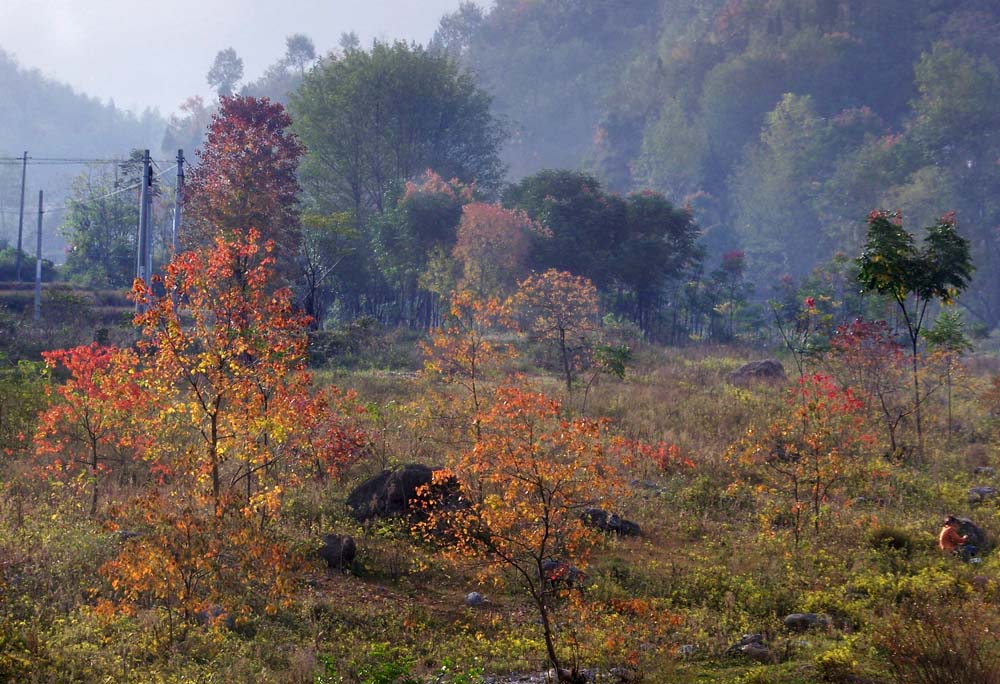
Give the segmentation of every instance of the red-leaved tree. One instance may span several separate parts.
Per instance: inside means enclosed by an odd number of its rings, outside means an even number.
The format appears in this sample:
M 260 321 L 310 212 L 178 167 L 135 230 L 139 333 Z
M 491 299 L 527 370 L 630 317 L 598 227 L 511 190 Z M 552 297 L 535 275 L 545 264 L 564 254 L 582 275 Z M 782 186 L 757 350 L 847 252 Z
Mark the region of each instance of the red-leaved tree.
M 281 264 L 295 258 L 299 241 L 299 224 L 297 167 L 305 148 L 289 130 L 291 119 L 280 104 L 261 98 L 236 96 L 221 98 L 219 111 L 213 116 L 203 149 L 199 151 L 199 164 L 190 174 L 185 201 L 186 220 L 182 240 L 187 247 L 211 245 L 216 234 L 245 236 L 250 229 L 256 229 L 264 239 L 274 241 Z

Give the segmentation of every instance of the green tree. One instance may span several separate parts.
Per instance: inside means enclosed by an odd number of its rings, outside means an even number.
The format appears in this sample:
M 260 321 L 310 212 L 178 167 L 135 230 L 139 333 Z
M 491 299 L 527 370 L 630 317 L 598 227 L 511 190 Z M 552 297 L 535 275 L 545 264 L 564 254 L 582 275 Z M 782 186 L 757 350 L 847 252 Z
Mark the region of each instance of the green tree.
M 868 217 L 868 240 L 864 251 L 858 260 L 860 267 L 858 277 L 864 289 L 888 296 L 897 304 L 906 326 L 910 342 L 914 409 L 918 442 L 918 458 L 923 458 L 922 400 L 919 375 L 919 346 L 929 305 L 936 300 L 949 305 L 958 294 L 968 287 L 974 269 L 968 241 L 957 233 L 954 214 L 945 215 L 929 228 L 921 246 L 917 246 L 914 236 L 903 229 L 900 214 L 874 210 Z
M 296 130 L 310 151 L 303 165 L 303 184 L 321 206 L 320 210 L 352 210 L 363 227 L 372 213 L 383 213 L 388 190 L 430 168 L 442 176 L 473 184 L 488 191 L 497 187 L 505 172 L 497 152 L 506 135 L 504 126 L 490 113 L 491 99 L 447 54 L 399 42 L 392 44 L 376 42 L 369 51 L 349 48 L 342 57 L 327 57 L 308 73 L 290 103 Z
M 771 280 L 785 273 L 803 275 L 827 251 L 828 244 L 813 206 L 817 191 L 813 180 L 822 177 L 828 162 L 829 123 L 817 114 L 811 97 L 786 94 L 766 118 L 759 145 L 749 148 L 732 181 L 736 214 L 736 226 L 742 235 L 754 272 L 767 272 Z
M 216 55 L 212 65 L 206 76 L 207 84 L 214 89 L 220 97 L 228 97 L 234 94 L 236 85 L 243 76 L 243 61 L 232 47 L 219 51 Z
M 925 336 L 929 349 L 940 351 L 944 356 L 947 396 L 947 429 L 949 444 L 954 431 L 953 408 L 953 372 L 956 357 L 960 357 L 973 349 L 973 344 L 966 334 L 965 325 L 961 312 L 955 309 L 943 309 L 939 314 L 932 328 L 928 330 Z
M 138 210 L 134 186 L 139 180 L 139 167 L 133 164 L 124 164 L 113 172 L 103 167 L 92 167 L 82 172 L 74 181 L 60 230 L 67 241 L 65 273 L 71 279 L 89 287 L 109 288 L 127 288 L 131 286 L 135 273 L 135 247 Z

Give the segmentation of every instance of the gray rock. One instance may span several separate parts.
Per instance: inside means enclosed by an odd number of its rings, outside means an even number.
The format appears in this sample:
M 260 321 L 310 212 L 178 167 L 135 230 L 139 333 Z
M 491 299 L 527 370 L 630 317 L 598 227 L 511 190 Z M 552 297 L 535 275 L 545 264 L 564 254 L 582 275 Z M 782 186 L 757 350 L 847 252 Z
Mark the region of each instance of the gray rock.
M 989 540 L 985 533 L 972 521 L 967 518 L 959 517 L 959 534 L 968 537 L 968 543 L 978 548 L 980 553 L 989 550 Z
M 743 634 L 739 641 L 729 646 L 724 653 L 729 656 L 743 655 L 743 648 L 749 645 L 753 645 L 761 647 L 766 647 L 763 635 L 758 633 L 752 634 Z
M 783 620 L 783 623 L 787 629 L 796 632 L 804 632 L 813 629 L 827 629 L 832 623 L 831 618 L 827 615 L 812 613 L 795 613 L 787 615 Z
M 731 373 L 727 377 L 728 382 L 734 385 L 743 386 L 757 382 L 776 383 L 786 382 L 786 375 L 783 365 L 775 359 L 767 359 L 747 363 Z
M 987 476 L 991 477 L 995 475 L 995 470 L 993 467 L 985 466 L 981 466 L 974 469 L 974 475 L 980 475 Z
M 691 644 L 684 644 L 678 647 L 678 655 L 684 658 L 689 658 L 695 653 L 696 649 L 695 645 Z
M 741 647 L 740 652 L 745 656 L 757 662 L 768 664 L 776 662 L 776 657 L 768 647 L 757 644 L 748 644 Z
M 980 502 L 993 498 L 996 494 L 996 490 L 994 487 L 986 486 L 979 486 L 970 488 L 968 493 L 969 501 L 973 503 Z
M 485 603 L 486 599 L 481 593 L 473 591 L 467 594 L 465 598 L 465 605 L 469 607 L 477 607 L 481 606 Z
M 581 519 L 585 526 L 608 533 L 616 534 L 620 536 L 640 536 L 642 530 L 638 524 L 622 518 L 615 514 L 611 514 L 600 508 L 585 508 L 581 514 Z
M 323 536 L 323 546 L 318 550 L 318 555 L 325 560 L 330 568 L 341 569 L 350 569 L 356 556 L 356 544 L 354 539 L 348 535 L 328 534 Z

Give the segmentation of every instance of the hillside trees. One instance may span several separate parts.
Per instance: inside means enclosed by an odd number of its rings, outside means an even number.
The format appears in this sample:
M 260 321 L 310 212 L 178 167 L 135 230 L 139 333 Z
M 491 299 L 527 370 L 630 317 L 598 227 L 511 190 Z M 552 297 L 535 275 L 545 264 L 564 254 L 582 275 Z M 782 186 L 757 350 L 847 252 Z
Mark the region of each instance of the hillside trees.
M 217 92 L 220 98 L 230 97 L 234 94 L 236 86 L 243 75 L 243 60 L 239 57 L 234 49 L 230 47 L 220 51 L 216 54 L 213 63 L 206 76 L 207 84 Z
M 676 297 L 671 301 L 669 289 L 690 274 L 703 257 L 698 241 L 700 230 L 688 212 L 676 208 L 659 193 L 651 192 L 634 193 L 625 198 L 604 191 L 595 178 L 577 171 L 542 171 L 510 187 L 504 195 L 504 205 L 522 210 L 546 230 L 536 235 L 529 262 L 535 271 L 555 269 L 588 278 L 607 296 L 617 310 L 627 315 L 648 333 L 658 331 L 657 318 L 667 306 L 677 304 Z

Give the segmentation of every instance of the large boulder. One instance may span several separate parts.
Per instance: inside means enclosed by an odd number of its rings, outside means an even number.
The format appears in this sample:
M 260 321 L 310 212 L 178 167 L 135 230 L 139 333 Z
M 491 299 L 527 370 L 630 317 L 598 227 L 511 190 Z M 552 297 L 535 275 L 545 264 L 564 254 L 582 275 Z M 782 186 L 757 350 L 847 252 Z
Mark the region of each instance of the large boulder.
M 325 560 L 330 568 L 339 569 L 350 569 L 356 556 L 356 544 L 354 539 L 348 535 L 328 534 L 323 536 L 323 546 L 318 550 L 318 555 Z
M 741 386 L 752 384 L 756 382 L 779 383 L 787 381 L 783 365 L 775 359 L 766 359 L 764 360 L 750 362 L 742 366 L 728 375 L 727 379 L 730 384 Z
M 423 501 L 418 493 L 422 487 L 432 485 L 434 474 L 439 469 L 420 464 L 408 464 L 394 470 L 385 470 L 357 486 L 348 497 L 347 502 L 352 517 L 361 522 L 379 518 L 396 517 L 418 512 L 423 508 Z M 453 478 L 447 482 L 433 485 L 430 489 L 430 498 L 435 501 L 444 501 L 449 505 L 461 505 L 461 498 L 458 483 Z
M 642 532 L 638 524 L 598 508 L 590 507 L 583 510 L 581 514 L 581 520 L 586 527 L 621 536 L 639 536 Z
M 964 536 L 968 537 L 968 543 L 976 547 L 980 553 L 989 550 L 989 540 L 986 535 L 974 522 L 967 518 L 959 517 L 959 533 Z

